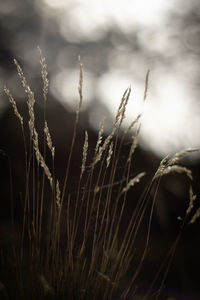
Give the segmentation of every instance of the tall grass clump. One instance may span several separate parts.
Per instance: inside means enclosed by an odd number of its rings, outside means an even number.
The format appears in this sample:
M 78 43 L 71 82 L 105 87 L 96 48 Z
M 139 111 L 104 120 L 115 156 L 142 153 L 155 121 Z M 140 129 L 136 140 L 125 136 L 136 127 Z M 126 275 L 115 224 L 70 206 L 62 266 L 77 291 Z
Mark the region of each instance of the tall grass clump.
M 122 130 L 122 125 L 125 118 L 126 109 L 132 88 L 127 88 L 122 97 L 110 132 L 105 138 L 104 131 L 104 121 L 100 123 L 95 149 L 90 149 L 90 136 L 86 130 L 82 150 L 82 162 L 76 184 L 76 192 L 72 191 L 70 181 L 72 166 L 73 152 L 76 146 L 76 142 L 79 118 L 83 100 L 83 67 L 79 57 L 79 64 L 80 72 L 78 88 L 79 100 L 76 112 L 71 144 L 67 159 L 65 175 L 61 183 L 56 175 L 56 148 L 53 142 L 46 117 L 46 113 L 49 83 L 46 62 L 40 49 L 39 50 L 43 88 L 44 115 L 43 120 L 43 135 L 39 134 L 36 124 L 37 114 L 35 107 L 35 96 L 18 62 L 14 60 L 21 83 L 27 97 L 28 123 L 25 123 L 24 119 L 18 110 L 17 104 L 10 90 L 5 86 L 4 91 L 10 102 L 21 127 L 24 150 L 24 167 L 25 185 L 22 197 L 23 219 L 20 225 L 20 243 L 11 246 L 12 259 L 6 260 L 3 252 L 1 259 L 9 266 L 12 274 L 6 278 L 0 278 L 1 284 L 0 288 L 8 299 L 136 299 L 137 291 L 137 280 L 143 266 L 145 259 L 148 254 L 153 213 L 157 198 L 157 193 L 161 179 L 165 174 L 174 173 L 182 173 L 186 175 L 190 183 L 189 196 L 189 202 L 185 217 L 181 218 L 181 226 L 180 231 L 165 260 L 144 294 L 142 299 L 151 299 L 154 286 L 158 279 L 160 287 L 154 295 L 154 299 L 158 299 L 179 239 L 185 226 L 189 223 L 193 223 L 200 214 L 198 208 L 195 212 L 193 206 L 196 197 L 192 189 L 192 174 L 190 170 L 180 165 L 180 159 L 188 153 L 196 150 L 189 149 L 177 153 L 172 157 L 164 157 L 153 177 L 138 199 L 132 199 L 135 203 L 131 216 L 125 229 L 123 223 L 125 216 L 128 192 L 143 179 L 145 173 L 142 169 L 132 177 L 131 167 L 134 162 L 133 156 L 137 146 L 140 129 L 140 115 L 134 120 L 126 130 Z M 143 247 L 139 251 L 139 259 L 135 260 L 135 246 L 144 218 L 148 221 Z M 128 155 L 124 160 L 123 168 L 119 178 L 117 172 L 121 158 L 122 146 L 129 136 L 132 136 Z M 146 99 L 149 73 L 147 73 L 145 86 L 144 99 Z M 15 217 L 11 222 L 15 227 Z

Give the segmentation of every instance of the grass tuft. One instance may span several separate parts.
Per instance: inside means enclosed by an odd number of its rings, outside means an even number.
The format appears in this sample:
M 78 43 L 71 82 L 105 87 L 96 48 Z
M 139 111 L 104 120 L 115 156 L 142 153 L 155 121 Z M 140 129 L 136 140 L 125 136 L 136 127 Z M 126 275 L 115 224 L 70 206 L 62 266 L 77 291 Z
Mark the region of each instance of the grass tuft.
M 138 282 L 138 278 L 140 274 L 149 250 L 150 237 L 153 213 L 157 199 L 157 194 L 161 179 L 165 175 L 173 173 L 180 173 L 187 176 L 190 184 L 189 195 L 189 204 L 182 222 L 181 235 L 183 227 L 190 223 L 194 223 L 200 215 L 200 208 L 194 209 L 194 202 L 196 198 L 192 189 L 192 171 L 179 164 L 182 157 L 197 149 L 189 149 L 176 153 L 172 158 L 166 157 L 162 160 L 151 181 L 138 199 L 134 199 L 135 206 L 126 225 L 126 204 L 130 190 L 134 188 L 135 184 L 140 182 L 146 173 L 142 171 L 133 177 L 131 166 L 134 161 L 133 156 L 138 143 L 141 115 L 131 122 L 130 126 L 122 132 L 122 125 L 125 118 L 126 109 L 132 89 L 128 87 L 122 96 L 110 134 L 104 138 L 103 134 L 104 120 L 100 123 L 96 146 L 93 150 L 93 157 L 89 157 L 88 132 L 85 132 L 85 138 L 82 150 L 82 161 L 80 174 L 76 181 L 76 193 L 71 189 L 70 182 L 73 152 L 76 146 L 78 122 L 83 100 L 83 66 L 79 56 L 79 81 L 78 86 L 79 100 L 77 108 L 70 151 L 67 155 L 67 162 L 65 174 L 61 184 L 56 176 L 55 163 L 55 147 L 53 143 L 46 118 L 46 105 L 48 105 L 48 92 L 49 82 L 46 62 L 40 48 L 38 47 L 43 85 L 44 114 L 43 127 L 44 136 L 42 141 L 38 133 L 35 122 L 37 115 L 34 105 L 36 101 L 34 95 L 18 62 L 14 60 L 21 83 L 28 98 L 27 102 L 29 115 L 28 124 L 24 124 L 23 117 L 18 111 L 16 102 L 6 86 L 4 90 L 22 127 L 25 158 L 24 163 L 24 170 L 25 184 L 22 198 L 23 214 L 23 220 L 19 230 L 20 240 L 19 245 L 12 245 L 12 261 L 6 261 L 10 274 L 0 282 L 0 293 L 11 299 L 81 299 L 94 299 L 98 300 L 119 299 L 136 299 Z M 149 284 L 149 289 L 142 295 L 143 299 L 150 299 L 155 282 L 160 277 L 160 287 L 155 299 L 159 298 L 166 277 L 180 236 L 179 234 L 163 263 L 163 273 L 158 267 L 158 272 Z M 144 219 L 148 219 L 146 234 L 143 247 L 139 252 L 139 259 L 134 260 L 137 242 Z M 122 146 L 127 139 L 132 129 L 134 129 L 130 144 L 129 155 L 125 158 L 122 171 L 119 178 L 117 171 L 121 162 Z M 147 96 L 149 75 L 148 70 L 145 81 L 144 100 Z M 24 125 L 29 126 L 28 139 L 24 134 Z M 47 162 L 47 151 L 51 152 L 51 160 Z M 1 260 L 5 262 L 5 253 L 2 252 Z M 44 146 L 41 153 L 39 146 L 41 141 Z

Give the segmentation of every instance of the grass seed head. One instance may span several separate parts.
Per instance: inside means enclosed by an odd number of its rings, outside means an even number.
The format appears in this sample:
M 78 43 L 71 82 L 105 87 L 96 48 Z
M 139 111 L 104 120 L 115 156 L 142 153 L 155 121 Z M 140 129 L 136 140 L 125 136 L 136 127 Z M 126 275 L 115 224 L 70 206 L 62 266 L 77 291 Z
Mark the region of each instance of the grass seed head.
M 192 210 L 194 206 L 194 201 L 196 200 L 196 196 L 193 192 L 192 186 L 190 185 L 189 193 L 189 197 L 190 199 L 188 207 L 186 211 L 186 215 L 190 215 L 189 214 Z
M 142 172 L 140 173 L 128 182 L 128 183 L 123 189 L 121 193 L 122 194 L 126 192 L 137 183 L 139 183 L 141 178 L 145 176 L 147 174 L 144 172 Z
M 52 156 L 53 160 L 55 156 L 55 147 L 53 147 L 52 141 L 49 129 L 46 120 L 45 122 L 44 133 L 45 133 L 47 144 L 51 152 Z
M 61 194 L 60 189 L 59 182 L 57 179 L 56 186 L 56 203 L 58 208 L 62 207 L 61 206 Z
M 51 188 L 53 188 L 53 179 L 50 171 L 47 165 L 46 164 L 44 159 L 40 152 L 39 151 L 40 163 L 41 167 L 43 168 L 44 172 L 48 179 L 50 184 Z
M 106 167 L 108 168 L 110 164 L 110 162 L 113 152 L 113 140 L 110 144 L 107 158 L 106 163 L 107 163 Z
M 200 217 L 200 208 L 198 208 L 195 213 L 191 219 L 189 223 L 192 224 Z
M 191 181 L 193 179 L 192 175 L 192 171 L 185 167 L 177 165 L 172 165 L 174 166 L 167 166 L 163 171 L 163 175 L 169 174 L 171 173 L 175 173 L 184 174 L 190 178 Z
M 131 88 L 130 87 L 126 89 L 123 95 L 118 109 L 114 123 L 114 127 L 115 125 L 116 127 L 119 122 L 119 127 L 120 127 L 125 117 L 126 106 L 127 106 L 131 91 Z
M 30 139 L 31 138 L 33 137 L 34 125 L 35 121 L 34 112 L 34 105 L 35 101 L 34 94 L 31 90 L 31 89 L 28 84 L 21 67 L 20 66 L 16 59 L 14 59 L 14 62 L 17 68 L 18 74 L 21 80 L 22 85 L 28 97 L 28 103 L 27 101 L 29 113 L 30 120 L 29 118 Z
M 47 101 L 47 97 L 49 84 L 47 68 L 46 60 L 42 53 L 42 51 L 39 46 L 37 48 L 40 56 L 41 72 L 42 77 L 43 81 L 43 95 L 45 103 Z
M 39 165 L 43 168 L 44 172 L 48 179 L 50 184 L 51 188 L 53 188 L 53 179 L 50 171 L 47 165 L 46 164 L 44 159 L 42 155 L 39 150 L 38 139 L 38 134 L 35 128 L 34 127 L 33 142 L 36 158 L 38 165 L 41 164 Z
M 98 152 L 99 148 L 100 144 L 101 146 L 103 132 L 104 128 L 104 126 L 105 118 L 100 122 L 99 126 L 98 137 L 95 149 L 95 154 Z
M 147 97 L 148 87 L 149 83 L 149 79 L 150 71 L 149 69 L 146 74 L 145 81 L 145 87 L 143 99 L 145 101 Z
M 85 170 L 85 166 L 87 158 L 88 144 L 88 134 L 86 130 L 85 134 L 85 138 L 83 148 L 83 153 L 82 162 L 81 171 L 81 176 L 80 174 L 81 178 Z
M 33 136 L 33 144 L 35 152 L 36 158 L 38 165 L 40 164 L 40 155 L 39 151 L 38 138 L 38 134 L 35 128 L 34 127 Z
M 4 91 L 6 95 L 7 95 L 12 106 L 14 111 L 15 116 L 16 115 L 20 122 L 21 126 L 22 128 L 23 126 L 23 118 L 19 112 L 17 108 L 16 102 L 13 97 L 11 93 L 7 88 L 8 87 L 4 87 Z
M 111 132 L 107 137 L 104 142 L 102 146 L 100 146 L 97 154 L 95 155 L 94 160 L 92 164 L 92 167 L 94 167 L 101 159 L 103 153 L 107 148 L 109 144 L 113 137 L 116 130 L 116 129 L 114 126 Z
M 200 150 L 199 149 L 193 148 L 190 148 L 186 149 L 176 153 L 169 161 L 168 163 L 169 165 L 173 165 L 179 163 L 180 159 L 186 155 L 187 154 L 192 152 L 196 152 Z

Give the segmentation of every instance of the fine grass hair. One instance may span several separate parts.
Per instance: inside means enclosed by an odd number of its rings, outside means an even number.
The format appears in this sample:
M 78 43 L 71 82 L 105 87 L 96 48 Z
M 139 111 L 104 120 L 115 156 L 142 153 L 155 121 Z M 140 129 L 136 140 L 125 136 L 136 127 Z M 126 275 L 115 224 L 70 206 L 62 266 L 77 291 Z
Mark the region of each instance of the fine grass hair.
M 28 124 L 26 124 L 8 87 L 4 87 L 4 91 L 10 102 L 21 127 L 24 147 L 24 170 L 25 184 L 22 198 L 23 218 L 20 230 L 20 244 L 12 246 L 12 281 L 0 279 L 0 287 L 5 299 L 52 299 L 94 299 L 98 300 L 119 299 L 135 299 L 138 293 L 137 280 L 142 268 L 148 252 L 153 214 L 157 199 L 157 193 L 161 179 L 164 175 L 172 173 L 180 173 L 186 175 L 190 184 L 188 205 L 184 217 L 179 217 L 181 224 L 180 231 L 162 266 L 158 270 L 145 293 L 141 295 L 142 299 L 151 299 L 157 279 L 159 283 L 159 287 L 153 299 L 159 299 L 178 242 L 185 226 L 196 221 L 200 214 L 199 208 L 194 210 L 195 195 L 192 188 L 192 171 L 180 165 L 180 159 L 190 152 L 196 151 L 196 149 L 187 149 L 177 153 L 172 157 L 165 157 L 161 162 L 153 177 L 138 199 L 134 199 L 135 205 L 124 231 L 123 221 L 126 216 L 126 204 L 129 191 L 142 181 L 146 174 L 145 170 L 140 170 L 133 176 L 131 169 L 139 137 L 141 115 L 131 122 L 127 129 L 122 129 L 122 125 L 125 118 L 126 109 L 131 92 L 130 86 L 123 94 L 110 132 L 105 138 L 104 133 L 104 119 L 99 125 L 99 130 L 95 148 L 90 149 L 90 136 L 86 130 L 82 150 L 82 161 L 79 174 L 76 180 L 76 192 L 71 190 L 70 181 L 73 153 L 76 146 L 77 133 L 82 104 L 84 100 L 83 90 L 84 76 L 83 67 L 80 57 L 78 58 L 79 68 L 78 94 L 79 98 L 75 118 L 71 144 L 66 163 L 65 175 L 61 183 L 57 177 L 55 160 L 56 154 L 56 146 L 53 142 L 46 117 L 46 111 L 48 104 L 48 92 L 49 84 L 46 60 L 38 46 L 43 86 L 43 98 L 44 106 L 42 138 L 36 125 L 37 112 L 35 108 L 36 99 L 18 62 L 14 60 L 21 83 L 27 97 L 27 106 L 29 117 Z M 136 243 L 144 218 L 148 219 L 144 245 L 139 254 L 139 258 L 132 269 L 134 259 Z M 120 179 L 117 172 L 121 159 L 122 147 L 131 135 L 129 154 L 125 159 Z M 145 81 L 144 102 L 147 97 L 149 74 L 148 70 Z M 25 127 L 29 127 L 28 139 L 25 133 Z M 150 210 L 147 217 L 146 212 L 150 205 Z M 16 283 L 12 289 L 13 277 Z M 44 144 L 41 151 L 39 144 Z

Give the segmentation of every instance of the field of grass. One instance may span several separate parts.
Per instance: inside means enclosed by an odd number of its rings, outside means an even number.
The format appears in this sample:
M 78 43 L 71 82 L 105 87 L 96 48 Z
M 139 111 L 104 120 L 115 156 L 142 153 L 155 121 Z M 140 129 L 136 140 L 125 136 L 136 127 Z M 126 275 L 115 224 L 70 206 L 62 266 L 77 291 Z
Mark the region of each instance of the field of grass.
M 82 89 L 83 83 L 83 67 L 79 58 L 80 74 L 78 88 L 79 98 L 71 141 L 70 150 L 68 154 L 64 178 L 61 183 L 57 178 L 55 164 L 56 148 L 52 140 L 46 116 L 49 83 L 46 62 L 42 52 L 38 49 L 40 57 L 41 71 L 41 77 L 43 81 L 43 128 L 38 129 L 36 125 L 37 113 L 35 106 L 36 99 L 18 62 L 14 60 L 20 80 L 27 97 L 27 107 L 29 118 L 27 123 L 18 110 L 17 104 L 10 90 L 6 86 L 4 90 L 13 108 L 13 112 L 16 117 L 16 125 L 21 127 L 22 139 L 18 142 L 24 144 L 24 190 L 20 196 L 23 216 L 19 226 L 18 241 L 1 250 L 0 293 L 2 299 L 93 299 L 98 300 L 117 299 L 163 299 L 161 295 L 164 282 L 172 262 L 177 245 L 186 225 L 195 222 L 200 215 L 200 208 L 194 208 L 196 197 L 192 188 L 192 171 L 180 164 L 181 158 L 197 149 L 186 149 L 162 160 L 149 183 L 135 202 L 135 207 L 125 228 L 123 222 L 126 217 L 126 203 L 129 191 L 142 181 L 145 174 L 141 169 L 132 177 L 131 167 L 134 162 L 134 153 L 137 146 L 140 129 L 141 114 L 134 120 L 125 131 L 122 127 L 131 90 L 127 88 L 122 97 L 110 133 L 105 138 L 104 131 L 104 120 L 99 125 L 98 137 L 94 148 L 90 148 L 90 137 L 86 130 L 84 138 L 79 176 L 76 180 L 76 193 L 72 191 L 70 181 L 72 170 L 73 153 L 75 149 L 77 136 L 77 130 L 83 99 Z M 180 218 L 180 230 L 162 265 L 158 265 L 156 274 L 142 295 L 137 281 L 149 250 L 153 214 L 157 199 L 157 194 L 162 176 L 171 173 L 182 173 L 188 178 L 188 206 L 185 211 L 185 215 Z M 121 155 L 122 147 L 129 136 L 130 147 L 128 156 L 123 160 L 123 168 L 119 179 L 117 173 L 118 165 L 121 164 Z M 15 178 L 10 177 L 11 215 L 10 223 L 14 230 L 16 226 L 15 213 L 13 209 L 15 198 L 12 189 L 12 182 Z M 145 217 L 147 226 L 142 249 L 136 249 L 136 243 Z M 147 73 L 144 92 L 144 101 L 146 101 L 149 73 Z

